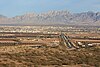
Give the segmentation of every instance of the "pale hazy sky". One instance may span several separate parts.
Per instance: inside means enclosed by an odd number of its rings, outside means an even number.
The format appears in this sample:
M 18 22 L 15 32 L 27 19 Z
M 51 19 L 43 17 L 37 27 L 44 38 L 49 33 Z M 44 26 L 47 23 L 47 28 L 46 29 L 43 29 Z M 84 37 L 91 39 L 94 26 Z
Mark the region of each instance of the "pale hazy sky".
M 45 12 L 53 10 L 67 10 L 75 13 L 76 12 L 80 12 L 91 11 L 100 12 L 100 0 L 0 0 L 0 14 L 10 17 L 18 15 L 20 15 L 31 12 L 42 13 L 40 12 Z

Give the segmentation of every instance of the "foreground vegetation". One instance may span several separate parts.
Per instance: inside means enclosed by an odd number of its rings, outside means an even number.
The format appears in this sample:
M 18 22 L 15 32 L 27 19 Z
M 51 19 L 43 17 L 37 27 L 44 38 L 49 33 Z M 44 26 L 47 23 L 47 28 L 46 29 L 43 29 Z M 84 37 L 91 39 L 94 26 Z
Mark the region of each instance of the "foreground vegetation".
M 99 67 L 100 65 L 100 48 L 98 47 L 85 48 L 72 50 L 69 50 L 58 47 L 52 48 L 48 47 L 44 48 L 28 48 L 27 50 L 25 46 L 25 50 L 24 48 L 23 51 L 21 51 L 17 52 L 13 50 L 15 52 L 10 53 L 12 52 L 0 52 L 0 67 L 42 67 L 47 66 L 54 67 L 52 66 L 57 67 L 63 67 L 63 65 L 66 65 L 66 66 L 67 67 L 67 65 L 75 65 L 79 65 L 77 66 L 75 67 L 78 67 L 79 66 L 80 67 Z M 19 47 L 20 49 L 22 48 L 20 47 Z

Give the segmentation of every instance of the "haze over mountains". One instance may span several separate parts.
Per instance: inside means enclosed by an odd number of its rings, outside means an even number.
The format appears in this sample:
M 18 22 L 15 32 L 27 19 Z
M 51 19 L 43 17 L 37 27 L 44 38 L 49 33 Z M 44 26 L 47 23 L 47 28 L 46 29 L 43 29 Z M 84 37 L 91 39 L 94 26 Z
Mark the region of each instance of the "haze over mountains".
M 1 24 L 6 25 L 54 25 L 59 24 L 64 25 L 62 24 L 66 25 L 64 24 L 69 25 L 93 25 L 100 26 L 100 12 L 95 12 L 97 13 L 93 12 L 89 11 L 90 12 L 75 13 L 71 13 L 67 11 L 50 11 L 48 12 L 39 14 L 33 13 L 29 13 L 24 15 L 12 17 L 13 18 L 7 18 L 6 16 L 0 15 L 0 25 L 3 25 Z

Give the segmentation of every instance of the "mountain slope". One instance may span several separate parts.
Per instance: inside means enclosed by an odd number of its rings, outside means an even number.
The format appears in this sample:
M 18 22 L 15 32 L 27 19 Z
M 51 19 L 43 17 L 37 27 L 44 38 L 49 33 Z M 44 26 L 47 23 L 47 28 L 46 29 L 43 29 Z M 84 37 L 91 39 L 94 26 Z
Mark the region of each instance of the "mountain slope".
M 90 11 L 89 12 L 75 13 L 71 13 L 67 11 L 50 11 L 46 13 L 37 14 L 33 13 L 26 14 L 21 16 L 11 17 L 13 18 L 8 18 L 4 16 L 0 15 L 0 24 L 5 24 L 5 25 L 9 24 L 22 25 L 47 25 L 52 24 L 50 25 L 55 24 L 59 24 L 74 25 L 100 25 L 100 12 L 95 13 Z

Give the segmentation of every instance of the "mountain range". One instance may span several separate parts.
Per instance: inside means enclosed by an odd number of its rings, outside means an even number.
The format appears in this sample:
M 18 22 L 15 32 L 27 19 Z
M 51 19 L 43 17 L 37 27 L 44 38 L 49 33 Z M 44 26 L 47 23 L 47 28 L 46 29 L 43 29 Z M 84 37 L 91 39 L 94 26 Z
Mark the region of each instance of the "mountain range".
M 19 16 L 17 16 L 9 18 L 5 16 L 1 15 L 0 16 L 0 25 L 52 25 L 60 24 L 64 25 L 62 24 L 67 25 L 91 25 L 100 26 L 100 12 L 93 12 L 91 11 L 79 13 L 70 13 L 69 11 L 65 11 L 61 10 L 63 11 L 51 11 L 43 13 L 38 14 L 36 13 L 29 13 Z

